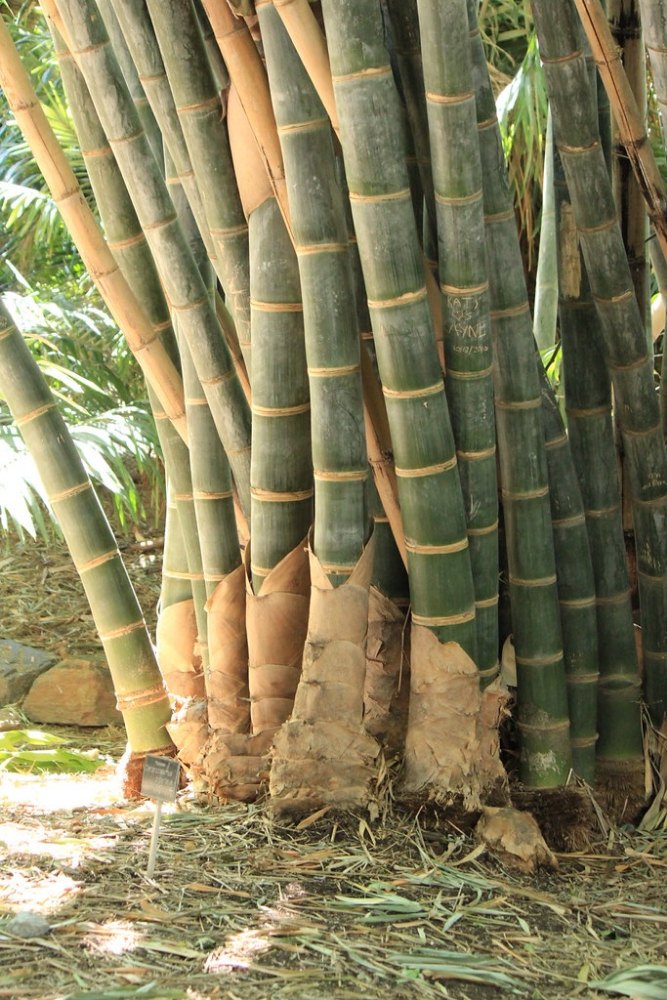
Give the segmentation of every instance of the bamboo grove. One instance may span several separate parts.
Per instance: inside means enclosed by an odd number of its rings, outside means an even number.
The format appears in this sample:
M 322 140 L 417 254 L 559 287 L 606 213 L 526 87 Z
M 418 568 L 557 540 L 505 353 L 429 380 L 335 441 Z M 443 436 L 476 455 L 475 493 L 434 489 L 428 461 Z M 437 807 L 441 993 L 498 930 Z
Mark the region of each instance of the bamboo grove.
M 137 770 L 146 751 L 178 755 L 197 786 L 220 800 L 268 798 L 277 815 L 372 806 L 388 760 L 399 763 L 395 793 L 410 802 L 481 804 L 508 801 L 507 760 L 515 783 L 544 794 L 579 778 L 644 795 L 644 726 L 659 731 L 667 705 L 667 364 L 659 388 L 644 292 L 633 281 L 618 198 L 609 107 L 581 21 L 605 14 L 598 0 L 532 0 L 550 104 L 537 290 L 529 290 L 475 0 L 41 0 L 96 204 L 91 212 L 48 126 L 6 27 L 0 20 L 0 84 L 87 267 L 144 372 L 164 458 L 168 491 L 156 656 L 107 524 L 45 382 L 7 309 L 0 311 L 0 389 L 38 466 L 85 588 L 110 666 Z M 658 107 L 666 102 L 667 0 L 641 0 Z M 553 342 L 557 326 L 563 368 L 564 408 L 556 398 L 538 350 Z M 659 210 L 649 197 L 648 213 L 659 231 L 667 204 L 658 179 Z M 656 275 L 665 268 L 656 238 Z

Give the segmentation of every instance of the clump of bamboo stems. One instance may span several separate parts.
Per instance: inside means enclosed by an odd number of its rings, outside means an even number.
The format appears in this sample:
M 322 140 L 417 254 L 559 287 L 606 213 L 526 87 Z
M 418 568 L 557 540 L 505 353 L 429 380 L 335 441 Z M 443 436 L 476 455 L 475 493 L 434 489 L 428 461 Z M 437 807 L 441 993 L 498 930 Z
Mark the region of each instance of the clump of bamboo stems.
M 44 0 L 57 37 L 63 77 L 107 241 L 96 233 L 48 135 L 0 25 L 1 81 L 25 129 L 50 149 L 40 161 L 92 267 L 144 363 L 170 487 L 157 652 L 175 712 L 169 728 L 190 773 L 220 798 L 250 800 L 265 790 L 282 814 L 371 806 L 380 750 L 403 757 L 405 797 L 474 809 L 504 788 L 497 742 L 505 695 L 496 676 L 504 634 L 498 612 L 498 523 L 502 513 L 517 667 L 521 781 L 530 789 L 562 788 L 572 768 L 589 781 L 640 761 L 639 683 L 622 535 L 607 359 L 625 446 L 637 539 L 647 699 L 657 724 L 667 703 L 666 456 L 646 341 L 615 222 L 616 216 L 572 0 L 556 5 L 534 0 L 565 180 L 549 146 L 536 325 L 540 348 L 563 339 L 566 427 L 535 350 L 531 312 L 492 93 L 477 27 L 477 0 L 321 0 L 263 0 L 253 5 L 210 0 L 100 0 Z M 11 331 L 0 337 L 19 421 L 32 376 Z M 163 694 L 139 737 L 127 701 L 127 676 L 112 664 L 133 745 L 144 751 L 168 718 Z M 647 3 L 649 38 L 662 100 L 658 4 Z M 24 425 L 35 452 L 50 451 L 34 434 L 42 413 Z M 56 479 L 68 496 L 84 484 Z

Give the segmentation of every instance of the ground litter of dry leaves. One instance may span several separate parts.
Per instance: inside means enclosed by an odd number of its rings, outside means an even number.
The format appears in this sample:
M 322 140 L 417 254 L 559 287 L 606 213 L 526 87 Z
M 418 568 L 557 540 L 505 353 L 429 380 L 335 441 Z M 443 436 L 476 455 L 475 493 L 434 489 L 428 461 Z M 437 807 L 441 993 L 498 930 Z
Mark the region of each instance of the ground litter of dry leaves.
M 92 775 L 43 777 L 0 773 L 0 997 L 40 1000 L 118 1000 L 145 998 L 258 1000 L 267 997 L 313 1000 L 328 998 L 483 998 L 504 995 L 539 999 L 608 997 L 667 998 L 667 832 L 610 831 L 586 852 L 559 856 L 559 872 L 524 877 L 506 869 L 463 835 L 424 828 L 419 816 L 392 815 L 372 829 L 359 820 L 336 823 L 328 816 L 300 829 L 271 823 L 261 806 L 208 809 L 186 794 L 164 814 L 155 876 L 145 874 L 154 807 L 120 803 L 112 761 Z M 0 610 L 0 634 L 69 656 L 93 656 L 101 653 L 78 582 L 62 549 L 25 543 L 0 556 L 3 594 Z M 159 547 L 129 541 L 124 554 L 149 615 L 159 587 Z M 123 752 L 121 730 L 68 730 L 52 727 L 77 747 L 95 747 L 111 761 Z M 21 910 L 40 913 L 52 929 L 44 938 L 24 940 L 7 932 L 8 919 Z

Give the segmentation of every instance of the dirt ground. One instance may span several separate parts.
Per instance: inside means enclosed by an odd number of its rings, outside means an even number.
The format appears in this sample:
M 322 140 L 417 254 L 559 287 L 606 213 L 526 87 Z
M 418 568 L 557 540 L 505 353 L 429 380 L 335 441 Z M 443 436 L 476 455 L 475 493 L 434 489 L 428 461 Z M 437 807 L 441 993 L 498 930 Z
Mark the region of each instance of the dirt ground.
M 370 828 L 362 821 L 333 822 L 328 816 L 301 828 L 272 824 L 261 806 L 210 809 L 185 792 L 175 807 L 165 809 L 154 878 L 145 875 L 154 807 L 120 802 L 113 762 L 124 750 L 121 730 L 63 730 L 52 726 L 75 747 L 97 748 L 110 761 L 92 776 L 0 775 L 0 997 L 40 1000 L 112 1000 L 123 998 L 324 1000 L 328 998 L 484 998 L 505 994 L 544 1000 L 620 996 L 667 999 L 667 832 L 640 833 L 630 829 L 610 830 L 586 851 L 559 856 L 559 871 L 519 877 L 461 834 L 432 830 L 418 817 L 390 813 L 384 823 Z M 1 549 L 0 634 L 72 657 L 100 654 L 79 583 L 62 549 L 27 543 Z M 124 553 L 150 620 L 159 587 L 159 545 L 127 541 Z M 20 910 L 42 914 L 52 927 L 48 936 L 25 940 L 8 933 L 8 919 Z

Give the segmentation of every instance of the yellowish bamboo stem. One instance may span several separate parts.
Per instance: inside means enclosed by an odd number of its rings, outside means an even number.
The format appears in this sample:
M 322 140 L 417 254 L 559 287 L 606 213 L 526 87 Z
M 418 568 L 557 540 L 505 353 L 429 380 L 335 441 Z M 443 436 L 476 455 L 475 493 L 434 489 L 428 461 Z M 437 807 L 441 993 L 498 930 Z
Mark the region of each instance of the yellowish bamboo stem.
M 265 69 L 249 30 L 242 19 L 235 17 L 225 0 L 203 0 L 203 4 L 231 79 L 238 93 L 241 104 L 257 140 L 278 205 L 290 235 L 291 229 L 283 162 Z
M 0 16 L 0 84 L 17 123 L 42 173 L 54 200 L 86 267 L 150 384 L 181 437 L 187 442 L 187 429 L 182 382 L 179 374 L 122 274 L 86 201 L 75 176 L 58 143 L 35 93 L 28 75 L 21 62 L 4 20 Z
M 621 62 L 620 52 L 613 39 L 606 14 L 598 0 L 575 0 L 576 5 L 598 69 L 609 98 L 617 125 L 619 136 L 625 147 L 639 185 L 646 201 L 647 211 L 663 253 L 667 256 L 667 194 L 648 139 L 644 122 Z

